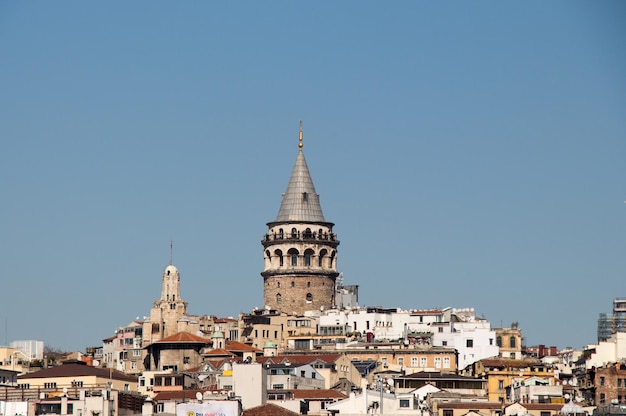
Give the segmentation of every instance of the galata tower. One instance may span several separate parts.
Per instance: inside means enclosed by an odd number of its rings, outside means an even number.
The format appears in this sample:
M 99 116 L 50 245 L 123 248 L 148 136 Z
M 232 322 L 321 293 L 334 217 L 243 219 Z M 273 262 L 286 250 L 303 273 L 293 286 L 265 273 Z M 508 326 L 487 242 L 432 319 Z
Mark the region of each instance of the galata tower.
M 333 230 L 334 224 L 325 220 L 313 182 L 310 175 L 303 151 L 302 123 L 300 121 L 299 149 L 287 188 L 283 195 L 278 215 L 274 221 L 267 223 L 268 231 L 262 242 L 264 249 L 264 269 L 261 274 L 264 280 L 264 305 L 272 309 L 295 315 L 303 315 L 305 311 L 332 308 L 335 304 L 335 287 L 338 274 L 336 267 L 338 239 Z

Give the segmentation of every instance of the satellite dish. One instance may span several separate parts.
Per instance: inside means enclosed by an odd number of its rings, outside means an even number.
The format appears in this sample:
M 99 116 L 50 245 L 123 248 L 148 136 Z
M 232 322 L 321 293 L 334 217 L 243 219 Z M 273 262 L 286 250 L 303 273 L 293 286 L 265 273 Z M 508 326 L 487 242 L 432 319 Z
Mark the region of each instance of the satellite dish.
M 63 389 L 62 390 L 64 394 L 68 392 L 68 388 L 67 387 L 63 387 Z
M 570 399 L 570 395 L 569 394 L 565 394 L 564 397 L 567 401 L 568 400 Z
M 389 386 L 392 387 L 394 386 L 394 382 L 392 378 L 388 378 L 386 381 Z
M 100 364 L 99 360 L 95 360 L 94 359 L 93 364 L 94 367 L 98 367 Z
M 201 401 L 203 397 L 202 393 L 201 392 L 197 392 L 196 395 L 196 399 L 199 401 Z

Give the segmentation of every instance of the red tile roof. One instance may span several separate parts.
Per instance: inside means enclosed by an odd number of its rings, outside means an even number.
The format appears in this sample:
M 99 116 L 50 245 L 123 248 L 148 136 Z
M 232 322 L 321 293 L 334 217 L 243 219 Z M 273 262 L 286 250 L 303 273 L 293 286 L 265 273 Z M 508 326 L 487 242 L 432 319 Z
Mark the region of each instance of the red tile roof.
M 487 358 L 479 361 L 486 367 L 514 368 L 522 368 L 543 365 L 540 361 L 536 360 L 522 360 L 516 359 L 494 358 Z
M 224 349 L 217 348 L 219 349 L 213 349 L 202 353 L 203 356 L 212 357 L 235 357 L 236 355 Z
M 251 408 L 244 410 L 242 416 L 292 416 L 299 415 L 299 413 L 296 413 L 282 407 L 269 403 L 267 403 L 262 405 Z
M 344 399 L 348 398 L 348 396 L 338 391 L 330 389 L 323 390 L 317 389 L 297 389 L 289 391 L 293 394 L 294 399 Z
M 40 378 L 78 377 L 89 376 L 102 378 L 137 382 L 137 378 L 112 369 L 101 368 L 89 366 L 84 362 L 76 360 L 65 361 L 62 365 L 47 368 L 31 373 L 26 374 L 17 377 L 19 381 L 35 378 Z
M 209 339 L 200 337 L 190 333 L 186 332 L 180 332 L 175 334 L 159 340 L 153 343 L 199 343 L 208 344 L 211 342 Z
M 260 353 L 264 352 L 262 350 L 243 343 L 237 341 L 227 340 L 225 349 L 229 351 L 250 352 Z
M 295 365 L 301 365 L 308 364 L 314 361 L 318 360 L 329 364 L 334 363 L 343 355 L 341 354 L 313 354 L 309 355 L 281 355 L 270 357 L 257 357 L 256 361 L 262 364 L 264 364 L 269 361 L 276 364 L 283 363 L 287 361 Z

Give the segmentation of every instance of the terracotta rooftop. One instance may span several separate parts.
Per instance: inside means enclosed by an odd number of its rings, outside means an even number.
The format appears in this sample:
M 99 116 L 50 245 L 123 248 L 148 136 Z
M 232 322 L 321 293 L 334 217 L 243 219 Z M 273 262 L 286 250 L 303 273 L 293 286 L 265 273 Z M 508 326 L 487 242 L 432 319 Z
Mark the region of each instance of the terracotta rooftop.
M 263 351 L 262 350 L 243 343 L 237 341 L 227 340 L 225 349 L 229 351 L 252 352 L 258 353 L 262 353 Z
M 164 338 L 154 342 L 155 343 L 199 343 L 206 344 L 210 343 L 210 340 L 206 338 L 203 338 L 187 332 L 180 332 L 173 335 Z
M 349 397 L 338 391 L 330 389 L 320 390 L 322 389 L 297 389 L 289 391 L 293 394 L 294 399 L 345 399 Z
M 262 364 L 264 364 L 269 361 L 273 363 L 282 363 L 288 360 L 291 364 L 300 365 L 308 364 L 314 361 L 321 361 L 329 364 L 334 363 L 343 355 L 341 354 L 312 354 L 310 355 L 281 355 L 270 357 L 257 357 L 256 361 Z
M 82 377 L 89 376 L 102 378 L 129 381 L 137 381 L 137 378 L 115 370 L 90 366 L 84 362 L 76 360 L 65 361 L 62 365 L 47 368 L 31 373 L 18 376 L 18 381 L 35 378 L 48 378 L 71 377 Z
M 494 358 L 487 358 L 479 361 L 486 367 L 512 368 L 524 368 L 528 367 L 546 365 L 537 360 L 520 360 L 516 359 Z
M 234 354 L 224 349 L 218 348 L 216 349 L 209 350 L 207 351 L 202 353 L 203 356 L 210 357 L 232 357 L 237 356 Z
M 262 405 L 250 408 L 243 411 L 242 416 L 292 416 L 299 415 L 299 413 L 296 413 L 279 406 L 269 403 L 267 403 Z

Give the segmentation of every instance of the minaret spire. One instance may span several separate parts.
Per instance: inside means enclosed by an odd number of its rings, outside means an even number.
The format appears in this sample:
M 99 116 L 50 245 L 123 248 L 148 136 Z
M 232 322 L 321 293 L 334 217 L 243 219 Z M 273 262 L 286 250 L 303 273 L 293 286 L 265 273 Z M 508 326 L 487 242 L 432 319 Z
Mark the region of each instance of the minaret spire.
M 302 124 L 302 120 L 300 120 L 299 140 L 299 148 L 302 149 L 303 145 L 303 137 Z
M 170 244 L 170 263 L 168 264 L 173 265 L 173 243 L 171 239 Z

